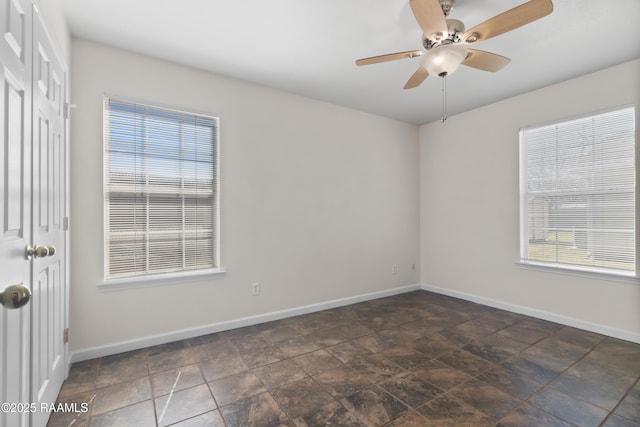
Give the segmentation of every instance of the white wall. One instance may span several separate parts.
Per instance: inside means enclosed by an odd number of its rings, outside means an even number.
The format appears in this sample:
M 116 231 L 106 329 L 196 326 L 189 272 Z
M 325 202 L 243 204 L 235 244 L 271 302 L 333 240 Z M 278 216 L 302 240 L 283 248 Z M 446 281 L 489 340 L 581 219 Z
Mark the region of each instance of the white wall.
M 444 124 L 437 122 L 422 126 L 420 130 L 421 254 L 421 282 L 450 294 L 525 308 L 531 312 L 608 332 L 640 341 L 640 285 L 530 270 L 515 266 L 519 256 L 519 171 L 518 132 L 521 127 L 538 124 L 627 104 L 635 103 L 636 111 L 640 113 L 640 59 L 584 76 L 451 117 Z
M 88 349 L 105 348 L 121 342 L 191 328 L 348 297 L 388 290 L 419 283 L 419 274 L 408 267 L 419 262 L 419 131 L 418 127 L 254 85 L 78 39 L 72 39 L 71 102 L 78 105 L 71 118 L 71 351 L 89 354 Z M 221 207 L 222 262 L 228 273 L 221 280 L 106 292 L 95 287 L 103 279 L 102 125 L 102 97 L 104 92 L 154 102 L 216 113 L 221 117 Z M 262 295 L 251 297 L 250 282 L 261 282 Z M 398 264 L 398 274 L 391 275 L 391 264 Z

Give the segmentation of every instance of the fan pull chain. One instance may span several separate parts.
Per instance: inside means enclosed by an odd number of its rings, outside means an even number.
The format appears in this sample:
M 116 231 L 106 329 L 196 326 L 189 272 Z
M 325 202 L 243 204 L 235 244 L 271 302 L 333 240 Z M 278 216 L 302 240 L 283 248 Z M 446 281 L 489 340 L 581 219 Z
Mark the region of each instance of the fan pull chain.
M 441 122 L 443 123 L 446 121 L 447 117 L 446 93 L 446 75 L 442 77 L 442 115 Z

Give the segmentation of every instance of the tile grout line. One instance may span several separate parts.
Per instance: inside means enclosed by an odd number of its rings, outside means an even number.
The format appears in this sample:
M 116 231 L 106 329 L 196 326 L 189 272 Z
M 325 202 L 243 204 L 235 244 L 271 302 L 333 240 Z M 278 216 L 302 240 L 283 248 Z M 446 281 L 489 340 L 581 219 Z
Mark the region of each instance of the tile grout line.
M 583 355 L 568 366 L 568 367 L 561 371 L 554 377 L 545 383 L 541 388 L 537 390 L 519 404 L 514 410 L 522 406 L 526 403 L 529 403 L 536 408 L 552 416 L 570 424 L 575 425 L 574 423 L 558 415 L 549 412 L 543 408 L 541 408 L 530 402 L 532 398 L 551 386 L 554 381 L 567 372 L 594 351 L 605 339 L 602 339 Z M 572 398 L 601 409 L 605 410 L 605 409 L 577 397 L 567 395 Z M 606 419 L 613 413 L 608 411 L 608 414 L 600 425 L 602 425 Z M 532 347 L 539 342 L 543 341 L 546 338 L 542 338 L 528 348 Z M 565 395 L 567 393 L 559 392 Z M 508 413 L 505 417 L 509 415 Z
M 615 406 L 608 414 L 605 418 L 600 425 L 604 425 L 608 419 L 612 417 L 617 409 L 618 409 L 623 402 L 628 396 L 634 388 L 636 385 L 640 384 L 640 375 L 636 380 L 628 389 Z M 620 416 L 626 420 L 628 418 Z M 629 420 L 633 422 L 635 420 Z
M 478 377 L 494 368 L 501 366 L 503 362 L 519 356 L 527 350 L 535 346 L 546 339 L 556 335 L 557 331 L 552 333 L 530 343 L 518 340 L 517 338 L 511 338 L 529 346 L 513 354 L 501 361 L 497 363 L 490 362 L 492 366 L 470 377 L 470 379 L 444 392 L 443 395 L 449 395 L 454 398 L 460 400 L 450 392 L 454 390 L 473 379 L 475 379 L 493 387 L 491 384 L 487 383 Z M 548 381 L 542 384 L 542 387 L 537 390 L 525 399 L 524 399 L 515 407 L 499 420 L 495 420 L 497 425 L 514 411 L 528 402 L 537 394 L 548 387 L 555 380 L 570 369 L 594 350 L 599 345 L 606 340 L 603 338 L 581 357 Z M 449 355 L 455 351 L 463 349 L 467 345 L 475 341 L 477 341 L 521 323 L 527 319 L 522 319 L 512 324 L 506 326 L 480 338 L 474 338 L 468 343 L 459 347 L 455 350 L 448 352 Z M 560 419 L 574 425 L 576 425 L 558 416 L 548 412 L 534 405 L 533 406 L 552 416 Z M 452 369 L 459 369 L 439 360 L 439 358 L 434 358 Z M 480 411 L 493 420 L 493 417 L 474 407 L 475 409 Z M 532 361 L 528 361 L 544 368 L 546 367 Z M 513 397 L 512 395 L 500 389 L 497 389 Z M 471 320 L 476 320 L 481 317 L 476 317 Z M 575 398 L 581 401 L 581 399 Z M 423 406 L 429 402 L 426 402 Z

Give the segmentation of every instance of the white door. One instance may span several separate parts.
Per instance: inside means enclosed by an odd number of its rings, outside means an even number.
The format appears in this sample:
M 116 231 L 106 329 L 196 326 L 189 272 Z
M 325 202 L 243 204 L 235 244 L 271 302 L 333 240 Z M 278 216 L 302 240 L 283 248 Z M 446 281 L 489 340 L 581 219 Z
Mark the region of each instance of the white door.
M 0 34 L 0 64 L 2 79 L 0 90 L 0 133 L 2 140 L 2 149 L 0 153 L 0 188 L 2 192 L 2 208 L 0 214 L 0 292 L 3 292 L 4 308 L 0 307 L 0 384 L 0 402 L 16 406 L 5 408 L 0 412 L 0 426 L 27 426 L 29 422 L 29 412 L 20 410 L 19 404 L 30 402 L 30 336 L 31 305 L 10 309 L 5 307 L 14 302 L 12 298 L 20 296 L 11 292 L 17 286 L 31 287 L 30 263 L 25 259 L 25 248 L 31 241 L 31 190 L 28 184 L 31 178 L 30 129 L 22 124 L 30 123 L 31 97 L 31 7 L 26 1 L 0 0 Z
M 29 412 L 17 405 L 30 402 L 30 332 L 31 304 L 12 309 L 6 308 L 15 295 L 8 288 L 13 285 L 31 286 L 30 262 L 25 259 L 25 247 L 31 243 L 31 195 L 30 182 L 31 170 L 30 141 L 30 128 L 22 124 L 30 123 L 31 101 L 31 58 L 30 54 L 31 36 L 31 7 L 27 1 L 0 0 L 0 69 L 2 80 L 0 91 L 0 137 L 3 142 L 3 148 L 0 152 L 0 186 L 2 193 L 2 208 L 0 212 L 0 292 L 4 292 L 5 306 L 0 308 L 0 402 L 14 406 L 0 410 L 0 426 L 29 426 Z
M 0 0 L 0 71 L 2 78 L 0 89 L 0 137 L 4 145 L 0 153 L 0 301 L 3 305 L 0 309 L 0 404 L 4 404 L 0 414 L 0 427 L 45 427 L 49 415 L 39 404 L 54 402 L 66 372 L 66 347 L 63 342 L 63 333 L 66 323 L 65 237 L 61 218 L 65 211 L 65 121 L 63 115 L 64 100 L 60 99 L 61 106 L 56 106 L 59 97 L 63 99 L 65 76 L 44 33 L 38 14 L 34 11 L 30 0 Z M 41 250 L 27 258 L 27 248 L 38 245 L 51 246 L 57 250 Z M 30 302 L 19 308 L 27 299 L 25 289 L 30 289 Z
M 63 223 L 65 212 L 65 120 L 64 116 L 65 100 L 65 73 L 62 61 L 58 57 L 39 15 L 33 12 L 33 50 L 32 157 L 32 244 L 47 248 L 47 255 L 32 258 L 32 339 L 31 400 L 41 409 L 44 403 L 51 403 L 55 401 L 67 372 L 66 347 L 64 340 L 66 299 L 65 272 L 65 232 Z M 45 426 L 48 416 L 47 412 L 38 410 L 34 413 L 33 427 Z

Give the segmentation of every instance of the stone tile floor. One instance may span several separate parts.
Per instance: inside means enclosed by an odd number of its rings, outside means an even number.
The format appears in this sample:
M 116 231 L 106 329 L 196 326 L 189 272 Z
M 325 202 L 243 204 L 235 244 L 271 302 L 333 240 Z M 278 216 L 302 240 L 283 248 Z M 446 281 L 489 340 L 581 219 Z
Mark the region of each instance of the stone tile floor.
M 428 292 L 414 292 L 138 350 L 74 364 L 57 401 L 90 405 L 86 414 L 53 413 L 48 426 L 258 426 L 569 426 L 640 426 L 640 345 L 633 343 Z

